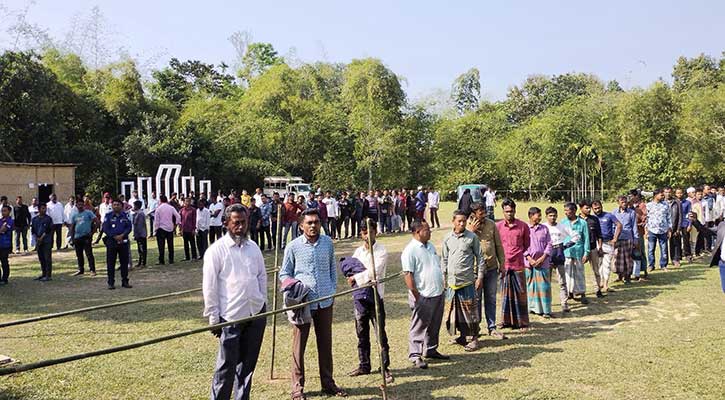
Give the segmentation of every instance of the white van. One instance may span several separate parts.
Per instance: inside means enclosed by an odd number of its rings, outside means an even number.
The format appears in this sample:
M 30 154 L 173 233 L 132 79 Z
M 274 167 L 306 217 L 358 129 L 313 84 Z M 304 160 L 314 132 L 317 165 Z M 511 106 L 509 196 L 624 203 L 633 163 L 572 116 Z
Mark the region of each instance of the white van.
M 274 192 L 278 192 L 283 199 L 288 193 L 295 193 L 296 196 L 303 195 L 306 199 L 311 190 L 310 184 L 304 182 L 304 180 L 300 177 L 292 177 L 272 176 L 264 178 L 263 193 L 270 197 L 270 199 Z

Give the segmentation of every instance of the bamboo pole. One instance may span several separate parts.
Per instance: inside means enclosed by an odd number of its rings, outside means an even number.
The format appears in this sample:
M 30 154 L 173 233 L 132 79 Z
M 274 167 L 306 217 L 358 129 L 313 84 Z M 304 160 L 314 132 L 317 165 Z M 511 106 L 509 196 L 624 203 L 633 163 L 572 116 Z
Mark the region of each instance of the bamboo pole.
M 368 238 L 368 249 L 370 254 L 371 264 L 372 284 L 376 321 L 376 336 L 379 349 L 378 353 L 382 383 L 381 387 L 383 400 L 387 400 L 385 369 L 383 362 L 383 354 L 384 350 L 382 344 L 382 331 L 380 313 L 378 301 L 379 301 L 378 287 L 376 269 L 374 254 L 373 244 L 370 233 L 371 233 L 370 218 L 366 219 Z
M 275 234 L 275 243 L 274 266 L 275 266 L 273 290 L 273 312 L 277 310 L 279 268 L 279 255 L 281 231 L 281 204 L 277 204 L 277 222 L 276 220 L 277 228 Z M 272 332 L 271 351 L 270 374 L 270 380 L 274 380 L 274 367 L 275 361 L 276 339 L 277 317 L 276 312 L 272 316 Z

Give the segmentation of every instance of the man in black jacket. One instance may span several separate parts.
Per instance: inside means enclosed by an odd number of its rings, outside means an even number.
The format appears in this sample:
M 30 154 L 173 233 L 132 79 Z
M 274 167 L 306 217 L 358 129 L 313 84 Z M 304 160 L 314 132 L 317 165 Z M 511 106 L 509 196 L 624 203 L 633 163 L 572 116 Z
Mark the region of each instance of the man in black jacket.
M 16 200 L 16 204 L 14 207 L 14 213 L 15 217 L 14 222 L 14 229 L 16 233 L 15 238 L 15 253 L 20 254 L 20 242 L 22 237 L 23 250 L 27 255 L 28 251 L 27 234 L 31 222 L 31 218 L 28 206 L 23 203 L 22 196 L 17 196 Z

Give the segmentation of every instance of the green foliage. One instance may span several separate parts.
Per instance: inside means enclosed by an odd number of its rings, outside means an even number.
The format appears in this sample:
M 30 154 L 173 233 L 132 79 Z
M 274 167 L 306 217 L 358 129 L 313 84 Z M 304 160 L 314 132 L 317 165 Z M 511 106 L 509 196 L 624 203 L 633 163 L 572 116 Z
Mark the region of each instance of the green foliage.
M 471 68 L 471 69 L 457 78 L 453 85 L 451 97 L 460 116 L 467 112 L 475 110 L 478 108 L 479 104 L 481 85 L 480 84 L 480 74 L 477 68 Z

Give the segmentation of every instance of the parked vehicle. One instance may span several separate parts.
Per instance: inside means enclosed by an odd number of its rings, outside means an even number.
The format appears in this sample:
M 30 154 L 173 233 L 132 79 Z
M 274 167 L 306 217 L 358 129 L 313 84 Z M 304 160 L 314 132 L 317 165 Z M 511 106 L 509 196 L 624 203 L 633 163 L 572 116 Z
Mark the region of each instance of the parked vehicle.
M 274 192 L 278 192 L 283 198 L 289 193 L 293 193 L 296 195 L 302 195 L 307 197 L 311 190 L 311 185 L 307 183 L 300 177 L 295 177 L 272 176 L 264 178 L 263 193 L 270 197 L 271 197 Z
M 471 195 L 474 202 L 483 201 L 483 193 L 487 190 L 487 185 L 483 184 L 465 184 L 457 187 L 456 194 L 456 200 L 460 199 L 465 190 L 466 189 L 470 189 Z

